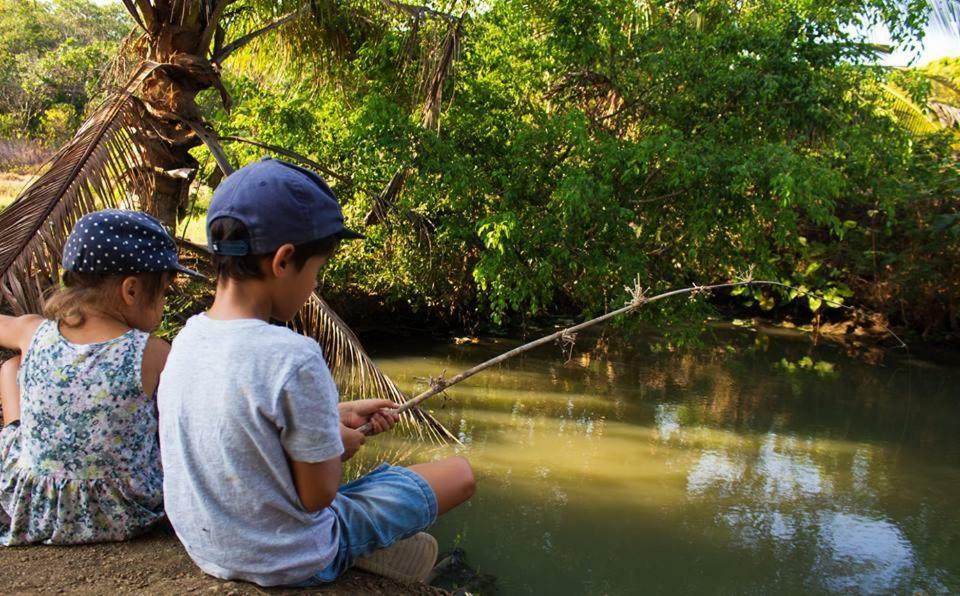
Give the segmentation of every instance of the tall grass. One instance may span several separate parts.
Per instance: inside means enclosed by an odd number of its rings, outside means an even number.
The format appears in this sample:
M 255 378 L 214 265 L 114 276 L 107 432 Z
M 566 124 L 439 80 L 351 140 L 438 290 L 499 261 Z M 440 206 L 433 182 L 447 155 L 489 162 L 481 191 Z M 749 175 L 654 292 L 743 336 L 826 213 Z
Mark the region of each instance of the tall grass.
M 32 139 L 0 138 L 0 172 L 24 172 L 34 170 L 45 162 L 50 156 L 52 152 L 37 141 Z
M 14 200 L 17 195 L 35 176 L 26 174 L 22 174 L 7 172 L 0 172 L 0 211 L 7 207 Z
M 0 210 L 6 208 L 15 198 L 20 191 L 33 179 L 40 168 L 52 154 L 51 150 L 43 146 L 40 142 L 30 139 L 6 138 L 0 138 Z

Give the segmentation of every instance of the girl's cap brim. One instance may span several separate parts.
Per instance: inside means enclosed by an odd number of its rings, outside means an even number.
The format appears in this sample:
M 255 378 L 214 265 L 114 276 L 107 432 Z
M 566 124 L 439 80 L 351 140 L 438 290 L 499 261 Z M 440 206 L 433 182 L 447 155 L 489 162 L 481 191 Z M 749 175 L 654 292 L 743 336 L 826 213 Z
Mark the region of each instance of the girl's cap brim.
M 208 280 L 207 276 L 203 274 L 191 269 L 184 266 L 178 263 L 175 267 L 175 271 L 186 274 L 196 278 L 204 280 Z

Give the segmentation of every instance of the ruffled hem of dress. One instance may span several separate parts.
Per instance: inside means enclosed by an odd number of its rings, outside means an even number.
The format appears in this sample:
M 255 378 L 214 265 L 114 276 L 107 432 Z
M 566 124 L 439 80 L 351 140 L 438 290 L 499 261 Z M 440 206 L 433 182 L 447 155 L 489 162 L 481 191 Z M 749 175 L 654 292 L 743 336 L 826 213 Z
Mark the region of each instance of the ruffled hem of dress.
M 161 489 L 150 495 L 137 495 L 120 479 L 107 478 L 83 479 L 44 476 L 19 467 L 18 428 L 5 427 L 0 434 L 0 545 L 44 544 L 71 544 L 127 540 L 143 532 L 164 516 Z

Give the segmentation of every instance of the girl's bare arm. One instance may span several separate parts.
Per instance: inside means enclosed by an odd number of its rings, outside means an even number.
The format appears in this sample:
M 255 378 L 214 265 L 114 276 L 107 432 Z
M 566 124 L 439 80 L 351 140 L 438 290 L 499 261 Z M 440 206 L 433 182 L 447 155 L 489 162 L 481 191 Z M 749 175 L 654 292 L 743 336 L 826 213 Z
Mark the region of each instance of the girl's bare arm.
M 153 336 L 151 336 L 144 351 L 143 360 L 141 371 L 144 394 L 153 397 L 159 384 L 159 378 L 165 365 L 170 349 L 170 344 L 163 340 Z
M 0 347 L 10 350 L 25 352 L 28 348 L 32 337 L 44 319 L 38 315 L 26 315 L 18 317 L 0 315 Z

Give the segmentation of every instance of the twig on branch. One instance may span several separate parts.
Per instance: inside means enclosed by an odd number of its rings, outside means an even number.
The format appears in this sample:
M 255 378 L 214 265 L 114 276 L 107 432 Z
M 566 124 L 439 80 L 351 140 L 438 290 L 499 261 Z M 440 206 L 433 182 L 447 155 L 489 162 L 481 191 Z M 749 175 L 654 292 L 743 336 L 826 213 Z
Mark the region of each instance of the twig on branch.
M 563 351 L 566 357 L 566 362 L 571 362 L 573 355 L 573 351 L 575 346 L 577 334 L 569 332 L 563 333 L 559 339 Z
M 631 297 L 625 306 L 590 320 L 556 332 L 515 348 L 464 371 L 449 379 L 442 378 L 432 379 L 430 388 L 405 402 L 396 410 L 400 413 L 417 406 L 427 399 L 461 382 L 486 369 L 501 363 L 515 356 L 556 340 L 564 341 L 582 330 L 635 310 L 644 305 L 677 295 L 706 293 L 721 289 L 753 285 L 763 285 L 787 288 L 806 295 L 810 293 L 779 282 L 762 280 L 753 280 L 748 277 L 752 275 L 752 270 L 747 273 L 748 279 L 732 282 L 709 285 L 700 285 L 674 290 L 653 296 L 647 298 L 639 283 L 639 275 L 634 286 L 626 288 Z M 357 429 L 366 434 L 372 430 L 372 424 L 368 423 Z M 905 343 L 889 329 L 885 328 L 904 348 Z M 837 306 L 847 306 L 833 302 Z M 822 298 L 826 303 L 832 301 Z

